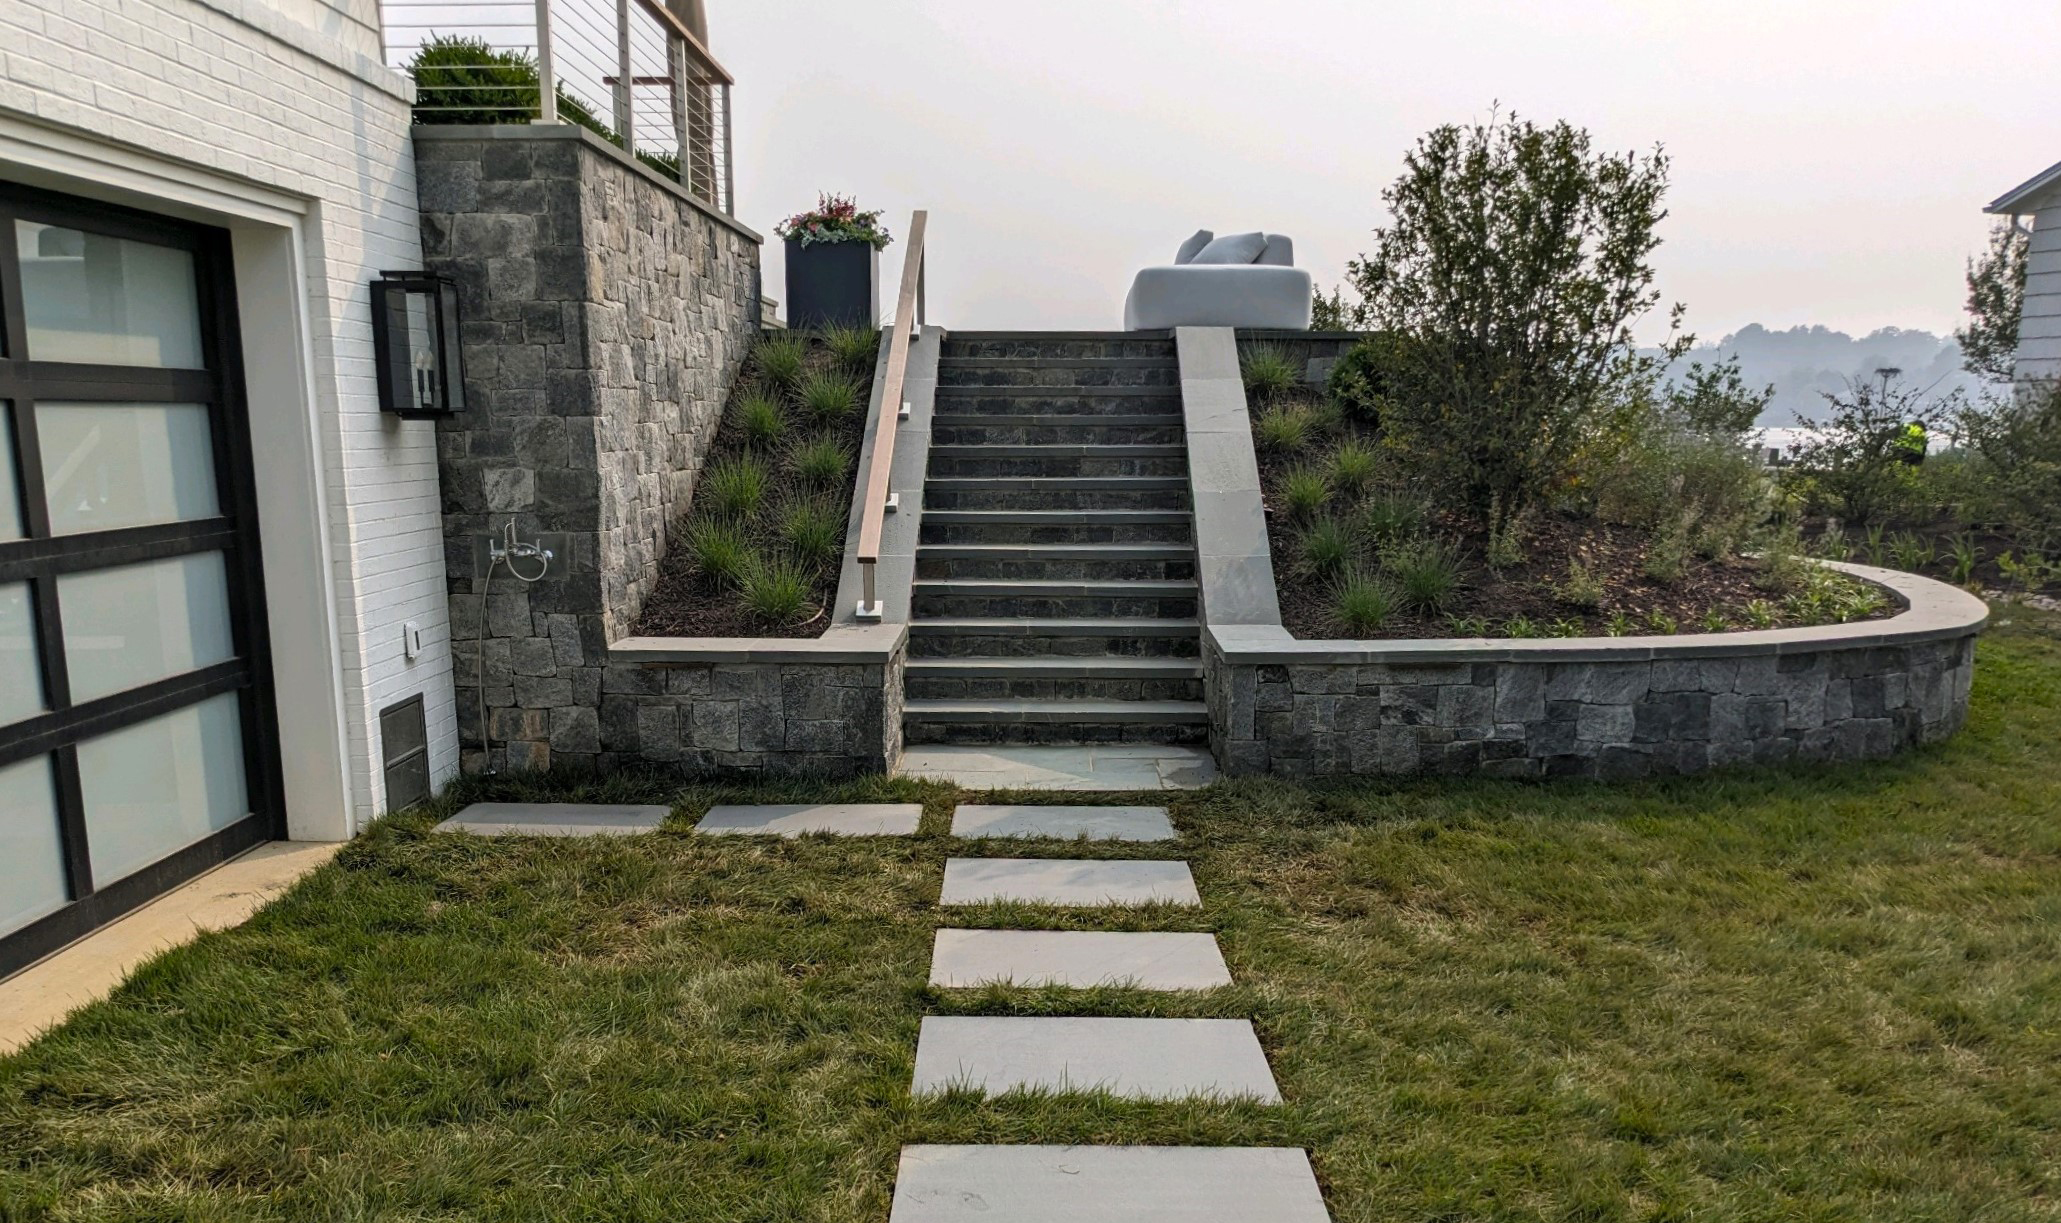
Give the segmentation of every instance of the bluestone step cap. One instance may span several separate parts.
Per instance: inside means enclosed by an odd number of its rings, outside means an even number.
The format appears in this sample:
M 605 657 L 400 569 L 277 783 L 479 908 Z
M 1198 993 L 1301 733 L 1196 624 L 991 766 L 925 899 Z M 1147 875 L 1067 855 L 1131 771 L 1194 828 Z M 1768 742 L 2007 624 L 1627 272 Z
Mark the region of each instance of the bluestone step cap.
M 1230 985 L 1232 980 L 1214 936 L 1209 933 L 939 929 L 935 936 L 929 983 L 938 988 L 975 988 L 992 984 L 1028 987 L 1055 986 L 1074 988 L 1120 987 L 1156 991 L 1202 990 Z

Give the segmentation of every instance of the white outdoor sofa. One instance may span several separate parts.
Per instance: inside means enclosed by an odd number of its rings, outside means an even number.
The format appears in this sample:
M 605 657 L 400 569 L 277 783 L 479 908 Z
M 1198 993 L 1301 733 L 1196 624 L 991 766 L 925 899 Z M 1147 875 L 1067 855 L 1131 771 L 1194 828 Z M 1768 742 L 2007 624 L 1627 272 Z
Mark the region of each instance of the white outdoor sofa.
M 1311 323 L 1312 283 L 1308 272 L 1294 267 L 1292 242 L 1287 236 L 1253 233 L 1216 238 L 1208 231 L 1198 231 L 1177 251 L 1174 266 L 1144 268 L 1137 274 L 1124 306 L 1126 330 L 1154 330 L 1186 325 L 1307 330 Z

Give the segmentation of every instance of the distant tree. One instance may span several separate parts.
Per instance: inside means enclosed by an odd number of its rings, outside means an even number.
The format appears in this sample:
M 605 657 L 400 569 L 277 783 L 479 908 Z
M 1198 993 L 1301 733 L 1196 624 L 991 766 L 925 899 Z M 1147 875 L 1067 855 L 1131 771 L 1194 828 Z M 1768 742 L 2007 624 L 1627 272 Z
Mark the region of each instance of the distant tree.
M 1968 261 L 1966 273 L 1968 326 L 1956 330 L 1967 370 L 1991 381 L 2004 382 L 2012 379 L 2024 298 L 2029 238 L 2008 218 L 1993 226 L 1986 251 Z
M 1407 154 L 1404 174 L 1382 194 L 1394 219 L 1376 233 L 1376 248 L 1348 265 L 1348 282 L 1362 296 L 1362 324 L 1396 333 L 1409 342 L 1408 393 L 1395 397 L 1383 416 L 1388 437 L 1495 536 L 1509 531 L 1568 477 L 1594 431 L 1624 403 L 1628 386 L 1648 387 L 1661 368 L 1687 347 L 1680 336 L 1657 354 L 1636 351 L 1631 326 L 1658 302 L 1651 262 L 1669 165 L 1663 151 L 1617 155 L 1593 151 L 1588 133 L 1562 121 L 1548 128 L 1499 114 L 1483 124 L 1434 128 Z

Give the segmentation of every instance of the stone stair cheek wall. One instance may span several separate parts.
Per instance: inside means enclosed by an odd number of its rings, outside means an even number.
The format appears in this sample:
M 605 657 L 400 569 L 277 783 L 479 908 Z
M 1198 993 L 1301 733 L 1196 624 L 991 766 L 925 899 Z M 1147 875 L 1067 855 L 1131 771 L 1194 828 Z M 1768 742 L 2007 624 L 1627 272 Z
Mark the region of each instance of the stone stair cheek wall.
M 686 506 L 721 411 L 760 323 L 760 238 L 576 126 L 415 127 L 425 265 L 454 277 L 460 288 L 467 406 L 438 425 L 439 470 L 460 732 L 467 769 L 480 769 L 476 637 L 481 609 L 474 548 L 513 517 L 523 538 L 563 533 L 562 569 L 532 586 L 497 572 L 486 612 L 485 681 L 495 767 L 612 766 L 638 749 L 608 732 L 625 724 L 603 716 L 607 646 L 628 634 L 656 578 L 669 526 Z

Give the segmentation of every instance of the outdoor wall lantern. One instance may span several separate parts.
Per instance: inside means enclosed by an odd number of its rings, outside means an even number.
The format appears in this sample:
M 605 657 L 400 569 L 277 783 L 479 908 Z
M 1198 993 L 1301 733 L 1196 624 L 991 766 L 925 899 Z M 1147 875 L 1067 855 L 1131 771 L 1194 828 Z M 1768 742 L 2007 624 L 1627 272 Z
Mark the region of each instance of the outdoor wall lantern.
M 458 288 L 451 279 L 425 271 L 385 271 L 371 285 L 374 350 L 381 410 L 406 419 L 436 419 L 464 409 L 463 368 L 459 340 Z

